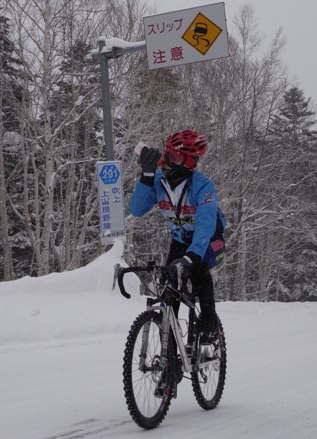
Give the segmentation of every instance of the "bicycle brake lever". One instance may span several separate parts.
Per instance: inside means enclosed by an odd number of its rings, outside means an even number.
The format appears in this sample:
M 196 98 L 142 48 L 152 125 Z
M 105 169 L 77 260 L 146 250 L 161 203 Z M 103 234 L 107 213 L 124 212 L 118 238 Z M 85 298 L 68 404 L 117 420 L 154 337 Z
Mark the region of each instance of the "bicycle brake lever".
M 114 265 L 114 274 L 113 279 L 112 290 L 116 289 L 115 288 L 115 287 L 118 277 L 120 269 L 120 264 L 118 263 Z

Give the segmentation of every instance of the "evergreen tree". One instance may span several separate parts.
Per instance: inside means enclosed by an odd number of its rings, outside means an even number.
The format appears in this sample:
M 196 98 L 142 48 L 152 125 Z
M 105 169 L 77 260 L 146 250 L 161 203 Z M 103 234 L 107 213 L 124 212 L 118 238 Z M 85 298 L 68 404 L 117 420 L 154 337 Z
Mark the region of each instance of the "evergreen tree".
M 15 53 L 14 43 L 10 40 L 10 27 L 8 18 L 0 15 L 0 49 L 1 65 L 2 107 L 2 122 L 5 131 L 17 131 L 19 126 L 19 115 L 17 111 L 18 107 L 22 100 L 21 73 L 21 62 Z
M 317 300 L 317 222 L 316 218 L 317 208 L 317 132 L 315 128 L 314 113 L 311 109 L 310 100 L 305 98 L 303 91 L 293 86 L 285 95 L 278 112 L 273 118 L 270 130 L 271 134 L 271 145 L 282 160 L 279 160 L 279 165 L 272 176 L 275 186 L 274 191 L 280 193 L 279 209 L 281 213 L 281 217 L 279 233 L 282 244 L 278 258 L 278 270 L 275 270 L 275 281 L 272 288 L 273 294 L 285 300 Z
M 28 253 L 29 245 L 26 235 L 23 231 L 23 220 L 16 215 L 16 210 L 23 205 L 22 186 L 23 176 L 23 167 L 21 157 L 20 128 L 20 108 L 23 97 L 21 63 L 16 54 L 14 45 L 10 38 L 10 27 L 8 18 L 0 15 L 0 222 L 1 226 L 0 277 L 9 280 L 13 278 L 15 273 L 21 273 L 25 265 L 24 259 Z

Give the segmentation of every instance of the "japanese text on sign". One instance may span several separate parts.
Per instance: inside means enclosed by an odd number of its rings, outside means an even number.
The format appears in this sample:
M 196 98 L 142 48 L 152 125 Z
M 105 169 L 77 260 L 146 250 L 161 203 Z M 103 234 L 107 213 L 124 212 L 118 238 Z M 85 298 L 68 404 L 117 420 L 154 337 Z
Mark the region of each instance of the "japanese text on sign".
M 122 180 L 121 162 L 117 161 L 111 162 L 98 162 L 97 165 L 98 187 L 98 193 L 100 217 L 100 233 L 102 243 L 107 244 L 113 242 L 113 237 L 125 237 L 125 231 L 124 210 Z
M 174 30 L 177 31 L 181 28 L 183 21 L 182 17 L 181 19 L 176 19 L 172 22 L 171 23 L 169 22 L 165 23 L 164 21 L 160 23 L 152 24 L 148 24 L 147 27 L 147 31 L 148 31 L 147 35 L 156 34 L 161 34 L 164 32 L 170 32 Z
M 171 61 L 179 61 L 183 59 L 183 48 L 181 47 L 170 48 L 170 53 L 166 55 L 166 51 L 158 50 L 157 52 L 153 51 L 154 64 L 159 64 L 166 63 L 167 61 L 167 56 L 169 56 Z

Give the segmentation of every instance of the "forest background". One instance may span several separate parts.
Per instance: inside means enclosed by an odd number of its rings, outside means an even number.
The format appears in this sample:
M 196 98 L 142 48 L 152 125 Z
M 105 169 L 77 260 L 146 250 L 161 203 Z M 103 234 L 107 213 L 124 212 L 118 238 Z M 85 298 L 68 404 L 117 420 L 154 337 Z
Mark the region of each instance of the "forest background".
M 230 58 L 149 71 L 145 53 L 141 52 L 110 61 L 115 157 L 124 164 L 124 188 L 126 205 L 139 173 L 139 166 L 132 150 L 139 141 L 162 148 L 164 140 L 171 132 L 191 128 L 205 134 L 209 142 L 208 150 L 199 167 L 215 182 L 221 207 L 229 221 L 226 236 L 226 258 L 222 265 L 213 271 L 218 300 L 317 300 L 317 137 L 313 102 L 289 78 L 281 57 L 285 41 L 282 31 L 278 28 L 266 50 L 262 48 L 253 8 L 246 3 L 235 18 L 229 38 Z M 74 269 L 87 264 L 106 250 L 100 244 L 95 164 L 104 159 L 103 128 L 99 65 L 91 57 L 99 36 L 115 36 L 127 41 L 144 41 L 143 16 L 154 13 L 140 0 L 0 0 L 0 280 L 11 280 L 26 276 L 37 276 Z M 170 234 L 156 209 L 138 220 L 126 214 L 127 238 L 130 260 L 149 258 L 164 260 Z

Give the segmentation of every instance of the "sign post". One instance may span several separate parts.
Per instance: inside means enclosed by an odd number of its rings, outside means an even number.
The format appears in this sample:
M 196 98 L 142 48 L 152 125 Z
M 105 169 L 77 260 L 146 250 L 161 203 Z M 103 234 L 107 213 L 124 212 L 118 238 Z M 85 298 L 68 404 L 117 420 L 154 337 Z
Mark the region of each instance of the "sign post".
M 154 69 L 179 65 L 215 59 L 229 56 L 228 41 L 224 3 L 218 3 L 152 16 L 144 17 L 144 23 L 147 53 L 149 68 Z
M 131 43 L 115 37 L 111 38 L 100 37 L 98 40 L 98 49 L 92 52 L 92 59 L 99 59 L 101 72 L 102 100 L 104 129 L 105 157 L 110 161 L 104 162 L 97 162 L 96 166 L 97 170 L 98 192 L 100 223 L 100 236 L 102 245 L 113 244 L 116 238 L 120 238 L 125 241 L 125 229 L 124 198 L 122 178 L 122 163 L 119 161 L 114 161 L 113 134 L 112 127 L 111 97 L 109 75 L 109 60 L 120 57 L 125 54 L 145 49 L 145 41 Z
M 93 60 L 99 59 L 101 74 L 102 96 L 103 117 L 104 125 L 105 158 L 109 160 L 114 160 L 113 141 L 112 123 L 111 102 L 111 97 L 109 75 L 109 60 L 117 58 L 125 54 L 145 49 L 145 41 L 135 42 L 127 42 L 121 39 L 114 37 L 111 38 L 99 37 L 98 42 L 98 49 L 91 52 Z

